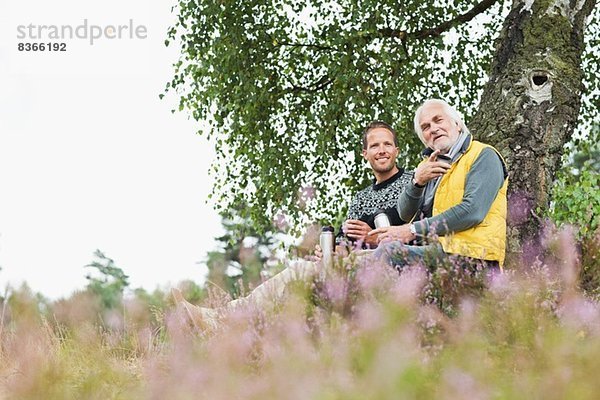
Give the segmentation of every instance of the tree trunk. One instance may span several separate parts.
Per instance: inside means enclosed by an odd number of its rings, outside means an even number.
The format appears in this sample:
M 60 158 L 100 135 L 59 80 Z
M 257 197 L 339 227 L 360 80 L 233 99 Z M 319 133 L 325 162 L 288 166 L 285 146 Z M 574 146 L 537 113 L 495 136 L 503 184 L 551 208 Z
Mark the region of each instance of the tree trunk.
M 584 48 L 584 32 L 586 21 L 595 4 L 596 0 L 514 0 L 497 43 L 495 55 L 489 82 L 485 86 L 478 112 L 469 125 L 475 137 L 484 142 L 493 145 L 501 152 L 509 167 L 509 199 L 508 260 L 516 260 L 522 251 L 526 255 L 537 240 L 541 227 L 541 222 L 535 213 L 538 208 L 544 209 L 550 204 L 549 192 L 556 172 L 560 167 L 564 146 L 571 138 L 577 122 L 583 89 L 581 59 Z

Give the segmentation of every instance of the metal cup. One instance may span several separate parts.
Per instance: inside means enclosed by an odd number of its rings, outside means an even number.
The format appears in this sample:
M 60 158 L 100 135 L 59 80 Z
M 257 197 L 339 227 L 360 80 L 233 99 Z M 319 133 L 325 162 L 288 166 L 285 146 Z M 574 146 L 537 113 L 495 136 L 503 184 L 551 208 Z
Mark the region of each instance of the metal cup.
M 376 228 L 388 227 L 392 225 L 391 224 L 387 215 L 384 210 L 378 210 L 376 214 L 374 219 L 374 223 Z
M 438 155 L 436 159 L 438 161 L 444 162 L 451 165 L 452 164 L 452 160 L 449 156 L 443 155 Z

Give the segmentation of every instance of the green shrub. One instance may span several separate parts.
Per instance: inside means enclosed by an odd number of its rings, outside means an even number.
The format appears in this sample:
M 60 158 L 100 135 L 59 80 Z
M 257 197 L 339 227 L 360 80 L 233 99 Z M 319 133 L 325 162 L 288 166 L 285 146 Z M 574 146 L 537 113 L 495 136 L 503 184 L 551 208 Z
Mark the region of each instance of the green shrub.
M 598 229 L 600 218 L 600 174 L 596 171 L 587 168 L 582 170 L 579 176 L 563 173 L 559 178 L 553 190 L 553 206 L 551 210 L 550 216 L 558 225 L 569 224 L 577 226 L 579 238 L 587 238 L 593 236 Z

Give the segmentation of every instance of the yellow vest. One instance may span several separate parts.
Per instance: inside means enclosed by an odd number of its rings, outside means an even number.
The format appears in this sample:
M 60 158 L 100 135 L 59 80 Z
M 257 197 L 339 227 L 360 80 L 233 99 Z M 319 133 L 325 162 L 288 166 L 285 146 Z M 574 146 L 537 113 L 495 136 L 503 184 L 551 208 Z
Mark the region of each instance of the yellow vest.
M 485 260 L 498 261 L 502 267 L 505 257 L 506 235 L 507 195 L 508 178 L 505 180 L 483 221 L 479 224 L 466 230 L 449 234 L 439 238 L 445 252 Z M 491 146 L 472 140 L 467 150 L 442 178 L 435 193 L 432 215 L 436 216 L 462 202 L 465 187 L 466 177 L 471 167 L 483 149 L 488 147 L 493 149 L 499 154 L 497 150 Z M 505 166 L 506 164 L 500 155 Z

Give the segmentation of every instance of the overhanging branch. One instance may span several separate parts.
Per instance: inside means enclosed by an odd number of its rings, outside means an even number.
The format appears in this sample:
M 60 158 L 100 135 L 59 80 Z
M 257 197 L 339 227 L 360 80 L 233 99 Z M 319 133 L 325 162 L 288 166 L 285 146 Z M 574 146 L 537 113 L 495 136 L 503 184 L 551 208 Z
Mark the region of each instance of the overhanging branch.
M 306 87 L 296 85 L 292 85 L 292 88 L 289 89 L 283 92 L 287 93 L 297 93 L 302 92 L 315 93 L 322 90 L 328 86 L 333 83 L 334 79 L 328 77 L 328 75 L 324 75 L 320 79 Z
M 294 48 L 303 47 L 314 49 L 320 51 L 329 51 L 336 50 L 335 48 L 328 46 L 320 45 L 313 43 L 299 43 L 283 41 L 277 41 L 276 44 L 277 45 L 281 46 L 285 46 Z
M 484 12 L 499 1 L 497 0 L 482 0 L 481 2 L 474 6 L 471 10 L 448 21 L 446 21 L 435 27 L 414 32 L 409 33 L 403 30 L 387 28 L 380 29 L 379 33 L 381 37 L 393 38 L 397 38 L 403 41 L 408 38 L 415 39 L 422 39 L 439 36 L 446 31 L 456 26 L 470 21 L 478 15 Z
M 456 26 L 470 21 L 478 15 L 486 11 L 500 0 L 483 0 L 467 12 L 456 17 L 450 20 L 446 21 L 435 27 L 421 30 L 414 32 L 408 32 L 403 30 L 388 28 L 383 28 L 378 30 L 377 35 L 371 35 L 363 36 L 363 40 L 370 41 L 376 37 L 393 38 L 400 39 L 405 52 L 407 55 L 406 39 L 423 39 L 436 37 Z M 312 49 L 318 51 L 338 51 L 340 50 L 330 46 L 321 45 L 314 43 L 302 43 L 277 40 L 272 38 L 274 45 L 296 48 L 302 47 Z

